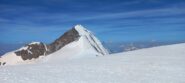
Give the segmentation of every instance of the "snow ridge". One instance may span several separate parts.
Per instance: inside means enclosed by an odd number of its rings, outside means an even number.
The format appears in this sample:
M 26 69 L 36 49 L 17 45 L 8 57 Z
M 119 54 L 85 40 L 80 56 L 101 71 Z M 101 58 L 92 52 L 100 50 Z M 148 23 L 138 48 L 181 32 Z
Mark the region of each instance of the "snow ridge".
M 93 33 L 83 27 L 82 25 L 76 25 L 75 28 L 78 32 L 80 36 L 84 36 L 88 41 L 91 45 L 93 47 L 94 47 L 95 50 L 98 51 L 101 55 L 105 55 L 109 54 L 107 50 L 103 47 L 102 43 L 92 34 Z

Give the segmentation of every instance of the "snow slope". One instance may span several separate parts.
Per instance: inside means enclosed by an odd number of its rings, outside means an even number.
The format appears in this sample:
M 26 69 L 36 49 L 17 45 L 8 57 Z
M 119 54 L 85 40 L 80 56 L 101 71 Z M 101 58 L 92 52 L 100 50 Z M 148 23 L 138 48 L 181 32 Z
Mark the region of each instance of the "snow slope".
M 0 66 L 4 63 L 6 64 L 4 65 L 12 65 L 25 64 L 29 64 L 34 63 L 38 60 L 35 59 L 27 60 L 24 61 L 21 57 L 21 56 L 16 55 L 16 53 L 15 52 L 23 50 L 27 50 L 31 55 L 32 53 L 28 48 L 28 46 L 24 46 L 20 48 L 17 50 L 13 50 L 15 51 L 9 52 L 7 53 L 2 56 L 1 55 L 0 61 L 1 65 Z M 32 42 L 29 44 L 27 45 L 40 44 L 40 42 L 39 42 Z M 37 59 L 40 59 L 44 57 L 41 56 Z
M 0 58 L 0 62 L 1 64 L 5 63 L 3 64 L 8 64 L 9 66 L 9 64 L 13 65 L 20 64 L 18 63 L 23 62 L 23 58 L 22 60 L 21 56 L 17 56 L 14 52 L 9 52 L 5 54 Z M 7 63 L 7 61 L 8 61 L 8 62 Z
M 173 45 L 156 47 L 123 53 L 113 54 L 114 55 L 105 56 L 94 58 L 84 58 L 58 62 L 53 62 L 52 59 L 42 63 L 36 64 L 27 65 L 9 66 L 0 67 L 0 83 L 185 83 L 185 43 L 183 44 L 177 44 Z
M 59 60 L 59 61 L 63 60 L 84 58 L 88 58 L 100 56 L 107 55 L 109 54 L 107 50 L 106 50 L 98 39 L 88 30 L 84 28 L 84 27 L 80 25 L 76 25 L 74 28 L 78 31 L 80 37 L 79 38 L 79 39 L 65 46 L 59 50 L 47 56 L 44 60 L 53 59 L 55 59 L 52 61 L 55 61 Z

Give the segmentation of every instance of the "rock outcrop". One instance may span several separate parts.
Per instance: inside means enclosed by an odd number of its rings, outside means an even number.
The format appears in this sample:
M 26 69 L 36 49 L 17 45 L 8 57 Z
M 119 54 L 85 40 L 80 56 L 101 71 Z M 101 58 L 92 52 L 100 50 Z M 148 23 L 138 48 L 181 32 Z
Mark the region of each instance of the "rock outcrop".
M 40 42 L 35 42 L 31 43 L 21 49 L 20 48 L 17 52 L 16 50 L 15 53 L 17 56 L 22 56 L 20 57 L 24 60 L 30 60 L 34 58 L 38 58 L 40 56 L 44 56 L 47 50 L 46 45 L 44 43 Z
M 76 40 L 78 40 L 79 36 L 79 33 L 75 30 L 77 29 L 73 28 L 71 29 L 63 34 L 63 35 L 52 43 L 48 45 L 47 46 L 47 50 L 48 48 L 47 53 L 48 54 L 50 54 L 60 49 L 66 45 Z

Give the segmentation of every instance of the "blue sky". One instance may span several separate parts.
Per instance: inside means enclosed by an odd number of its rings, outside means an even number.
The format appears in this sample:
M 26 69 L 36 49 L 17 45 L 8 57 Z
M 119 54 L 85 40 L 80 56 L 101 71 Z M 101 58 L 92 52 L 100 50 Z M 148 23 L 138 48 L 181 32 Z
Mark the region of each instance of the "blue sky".
M 41 41 L 46 43 L 50 43 L 63 34 L 67 30 L 68 30 L 72 27 L 77 24 L 81 24 L 82 25 L 93 32 L 100 40 L 105 41 L 111 41 L 118 42 L 122 41 L 126 42 L 149 41 L 185 41 L 185 0 L 0 0 L 0 43 L 24 43 L 34 41 Z

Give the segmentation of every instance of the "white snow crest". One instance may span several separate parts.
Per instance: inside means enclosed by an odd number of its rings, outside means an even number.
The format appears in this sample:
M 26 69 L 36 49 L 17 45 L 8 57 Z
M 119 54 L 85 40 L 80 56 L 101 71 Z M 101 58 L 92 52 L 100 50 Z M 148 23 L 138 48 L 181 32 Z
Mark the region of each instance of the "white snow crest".
M 28 45 L 40 44 L 42 42 L 32 42 Z
M 90 43 L 93 48 L 94 46 L 94 49 L 102 55 L 108 55 L 109 54 L 107 50 L 104 48 L 102 44 L 90 31 L 86 29 L 81 25 L 76 25 L 75 28 L 78 32 L 81 37 L 83 36 L 88 40 L 86 41 Z
M 24 46 L 22 47 L 17 50 L 14 51 L 16 51 L 27 50 L 28 48 L 28 46 Z M 27 45 L 29 45 L 40 44 L 42 42 L 32 42 Z M 30 49 L 32 49 L 31 47 Z

